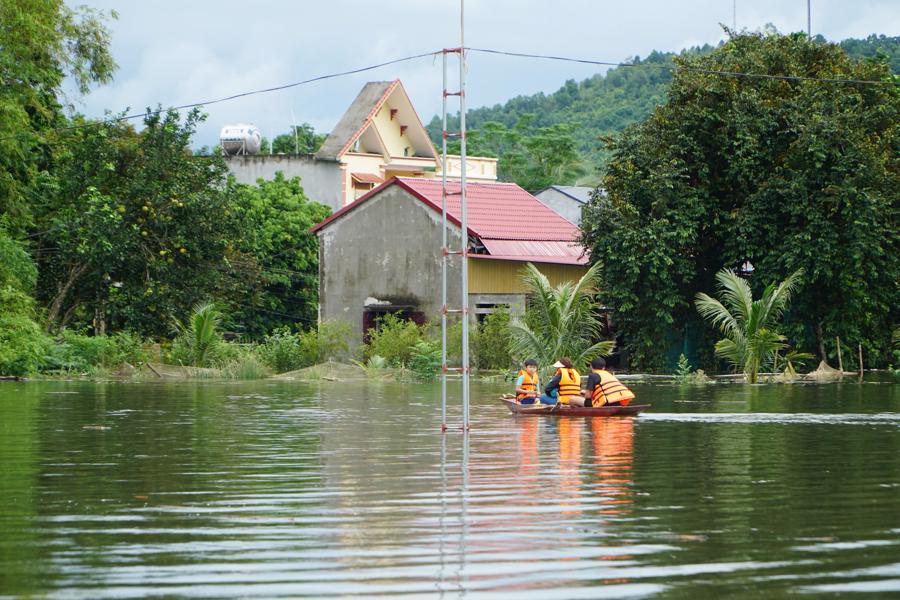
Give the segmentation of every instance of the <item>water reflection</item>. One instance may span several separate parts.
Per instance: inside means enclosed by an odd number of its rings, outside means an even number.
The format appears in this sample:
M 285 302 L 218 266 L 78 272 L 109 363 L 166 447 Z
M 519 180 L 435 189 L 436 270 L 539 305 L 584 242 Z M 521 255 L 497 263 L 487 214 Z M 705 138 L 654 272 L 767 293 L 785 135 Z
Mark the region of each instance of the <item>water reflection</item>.
M 0 393 L 0 597 L 91 598 L 355 597 L 558 598 L 665 595 L 722 597 L 751 591 L 777 597 L 803 591 L 899 591 L 900 507 L 900 401 L 890 387 L 870 386 L 836 399 L 797 386 L 780 398 L 772 387 L 687 390 L 681 397 L 662 386 L 641 386 L 638 395 L 654 404 L 654 411 L 637 418 L 602 419 L 513 417 L 496 404 L 494 387 L 475 388 L 472 432 L 441 435 L 437 388 L 385 384 L 309 385 L 264 383 L 163 386 L 34 384 L 26 396 Z M 859 401 L 867 410 L 841 415 L 834 407 Z M 82 429 L 88 423 L 108 429 Z
M 613 516 L 631 513 L 633 490 L 632 474 L 634 445 L 634 418 L 627 417 L 615 419 L 590 419 L 592 438 L 593 462 L 597 479 L 605 497 L 598 513 Z

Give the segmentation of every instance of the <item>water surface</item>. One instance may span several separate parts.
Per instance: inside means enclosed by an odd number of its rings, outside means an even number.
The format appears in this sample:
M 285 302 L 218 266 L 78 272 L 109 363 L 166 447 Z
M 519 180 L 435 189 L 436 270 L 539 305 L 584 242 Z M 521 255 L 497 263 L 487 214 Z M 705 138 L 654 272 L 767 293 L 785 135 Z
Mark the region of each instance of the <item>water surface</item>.
M 722 597 L 727 595 L 890 596 L 900 595 L 900 396 L 897 385 L 873 383 L 812 386 L 634 386 L 640 400 L 654 406 L 638 418 L 592 419 L 511 416 L 495 399 L 506 385 L 474 385 L 472 431 L 440 433 L 439 386 L 377 383 L 266 383 L 131 383 L 37 382 L 0 384 L 0 598 L 473 598 Z

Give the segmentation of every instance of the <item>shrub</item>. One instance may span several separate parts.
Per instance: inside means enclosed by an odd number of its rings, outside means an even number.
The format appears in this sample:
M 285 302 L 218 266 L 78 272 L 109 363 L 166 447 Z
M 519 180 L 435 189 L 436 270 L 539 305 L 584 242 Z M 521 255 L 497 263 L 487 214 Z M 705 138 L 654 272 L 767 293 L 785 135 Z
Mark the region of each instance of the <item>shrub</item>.
M 43 369 L 48 371 L 57 370 L 68 370 L 82 372 L 89 372 L 99 368 L 114 368 L 126 363 L 135 364 L 146 362 L 150 356 L 144 349 L 144 343 L 141 338 L 129 332 L 122 332 L 107 336 L 91 336 L 68 330 L 64 330 L 57 344 L 50 346 L 44 360 Z
M 172 344 L 171 357 L 180 364 L 200 367 L 207 367 L 222 359 L 221 354 L 224 344 L 219 328 L 222 316 L 215 304 L 211 303 L 195 305 L 187 324 L 177 323 L 178 335 Z
M 301 334 L 294 334 L 285 327 L 276 329 L 273 333 L 266 337 L 264 342 L 259 349 L 260 356 L 264 363 L 276 372 L 281 373 L 298 369 L 311 363 L 306 361 L 301 343 Z
M 44 332 L 34 319 L 33 302 L 28 295 L 10 286 L 0 286 L 0 375 L 23 376 L 39 371 L 50 342 Z
M 441 349 L 440 340 L 420 340 L 414 346 L 412 350 L 409 366 L 415 378 L 420 381 L 430 381 L 434 379 L 440 371 L 441 361 Z
M 510 317 L 507 307 L 498 307 L 483 320 L 477 327 L 473 341 L 473 346 L 476 366 L 481 369 L 491 369 L 504 370 L 509 369 L 512 364 L 512 359 L 510 353 L 510 335 L 509 331 Z
M 262 379 L 270 375 L 270 371 L 260 356 L 252 349 L 239 349 L 237 355 L 226 362 L 221 369 L 223 377 L 231 379 L 244 380 L 249 380 Z
M 352 335 L 352 326 L 348 321 L 336 320 L 334 321 L 325 321 L 319 324 L 317 339 L 317 358 L 319 362 L 331 360 L 344 362 L 350 358 L 349 340 Z
M 371 332 L 369 343 L 365 346 L 365 358 L 377 355 L 381 356 L 393 366 L 407 366 L 412 357 L 415 344 L 422 340 L 422 328 L 412 321 L 405 321 L 392 314 L 388 314 L 382 319 L 379 329 Z

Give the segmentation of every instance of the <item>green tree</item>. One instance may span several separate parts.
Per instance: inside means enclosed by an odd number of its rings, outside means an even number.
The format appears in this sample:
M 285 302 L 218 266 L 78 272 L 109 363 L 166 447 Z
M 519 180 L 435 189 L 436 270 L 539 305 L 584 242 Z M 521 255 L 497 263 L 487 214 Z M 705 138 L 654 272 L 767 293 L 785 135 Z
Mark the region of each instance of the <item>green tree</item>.
M 127 329 L 146 335 L 166 335 L 172 318 L 183 319 L 189 307 L 214 294 L 223 280 L 222 263 L 235 233 L 236 222 L 222 190 L 226 170 L 221 157 L 196 158 L 189 152 L 190 138 L 203 115 L 195 109 L 182 120 L 175 111 L 149 112 L 140 133 L 124 123 L 89 123 L 76 118 L 74 125 L 89 125 L 69 130 L 60 141 L 54 172 L 42 181 L 39 202 L 35 203 L 37 253 L 40 274 L 37 295 L 47 306 L 48 322 L 53 329 L 73 324 L 103 333 L 107 329 Z
M 106 14 L 86 7 L 70 8 L 61 0 L 18 0 L 0 3 L 0 128 L 0 217 L 4 218 L 12 236 L 17 238 L 30 221 L 29 194 L 35 178 L 52 163 L 52 149 L 48 144 L 52 129 L 64 124 L 59 100 L 64 80 L 68 77 L 84 94 L 92 84 L 110 81 L 116 66 L 109 52 L 109 33 L 104 24 Z
M 897 226 L 900 159 L 897 151 L 900 93 L 885 62 L 877 60 L 855 61 L 837 45 L 811 42 L 802 34 L 783 36 L 773 33 L 736 35 L 709 55 L 676 57 L 678 67 L 666 103 L 655 110 L 650 118 L 609 142 L 613 155 L 603 182 L 606 194 L 596 194 L 584 213 L 582 229 L 593 260 L 604 263 L 602 295 L 605 304 L 615 307 L 619 329 L 625 336 L 635 367 L 662 369 L 672 327 L 697 323 L 689 302 L 698 291 L 710 288 L 717 270 L 751 264 L 754 269 L 750 284 L 758 294 L 764 281 L 778 280 L 799 269 L 805 271 L 804 284 L 785 319 L 785 333 L 803 347 L 816 347 L 824 359 L 826 337 L 862 340 L 876 364 L 886 361 L 890 324 L 896 321 L 900 297 L 900 230 Z M 886 85 L 840 84 L 779 76 L 885 81 Z M 749 72 L 777 77 L 768 79 L 717 75 L 709 71 Z
M 801 272 L 796 272 L 776 286 L 772 283 L 766 287 L 760 299 L 754 301 L 749 282 L 732 271 L 724 269 L 715 275 L 721 300 L 715 299 L 702 292 L 697 294 L 695 304 L 700 315 L 721 331 L 726 336 L 715 344 L 715 354 L 726 360 L 744 373 L 748 383 L 757 383 L 758 372 L 771 364 L 777 352 L 787 347 L 786 337 L 777 331 L 780 319 L 798 286 Z
M 543 370 L 562 357 L 571 357 L 576 366 L 585 365 L 595 357 L 609 355 L 616 344 L 612 341 L 598 341 L 603 330 L 597 315 L 598 305 L 594 299 L 601 266 L 595 264 L 576 282 L 565 282 L 555 287 L 551 285 L 547 277 L 529 262 L 523 270 L 522 278 L 528 289 L 528 307 L 525 319 L 514 319 L 510 326 L 511 343 L 510 348 L 512 356 L 520 362 L 530 358 L 536 359 Z
M 574 184 L 579 175 L 583 173 L 582 160 L 570 127 L 564 124 L 558 124 L 547 127 L 534 127 L 535 115 L 524 115 L 511 129 L 498 122 L 488 122 L 481 128 L 467 132 L 467 152 L 473 155 L 498 157 L 498 178 L 503 181 L 513 181 L 528 191 L 536 192 L 555 184 Z M 447 149 L 452 152 L 459 152 L 459 143 L 455 142 Z
M 331 214 L 330 208 L 306 198 L 299 178 L 286 179 L 280 171 L 272 181 L 259 180 L 256 186 L 238 184 L 231 180 L 226 192 L 238 229 L 238 235 L 233 241 L 234 252 L 229 256 L 227 270 L 236 287 L 222 299 L 232 302 L 231 319 L 248 336 L 258 338 L 280 327 L 292 326 L 304 329 L 316 326 L 318 305 L 318 240 L 308 229 Z
M 474 352 L 475 363 L 479 369 L 495 369 L 502 370 L 509 369 L 512 365 L 512 358 L 510 354 L 510 329 L 511 319 L 507 306 L 498 307 L 484 318 L 475 331 L 472 344 Z
M 22 239 L 32 221 L 32 204 L 36 179 L 53 163 L 52 130 L 63 123 L 60 95 L 64 80 L 68 77 L 83 94 L 91 84 L 109 81 L 116 66 L 109 52 L 109 33 L 104 24 L 106 14 L 86 8 L 70 8 L 61 0 L 20 0 L 0 3 L 0 131 L 4 132 L 0 138 L 0 373 L 18 375 L 30 373 L 39 367 L 47 342 L 38 324 L 36 307 L 32 298 L 36 277 L 35 267 Z
M 327 137 L 327 135 L 321 134 L 317 134 L 312 126 L 306 122 L 298 126 L 292 126 L 289 132 L 282 134 L 276 136 L 272 142 L 271 147 L 271 153 L 276 154 L 280 153 L 289 154 L 312 154 L 317 152 Z
M 40 368 L 49 341 L 38 324 L 35 304 L 31 296 L 37 277 L 36 268 L 22 245 L 9 236 L 4 228 L 0 227 L 0 375 L 29 375 Z

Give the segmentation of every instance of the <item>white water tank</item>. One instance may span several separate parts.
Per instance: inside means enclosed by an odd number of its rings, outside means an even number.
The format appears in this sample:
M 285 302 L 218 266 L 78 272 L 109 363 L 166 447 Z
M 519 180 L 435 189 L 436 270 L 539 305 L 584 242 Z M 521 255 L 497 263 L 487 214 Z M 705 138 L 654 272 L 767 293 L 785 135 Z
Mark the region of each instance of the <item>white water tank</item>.
M 239 155 L 250 155 L 255 154 L 259 151 L 261 143 L 261 135 L 258 129 L 252 124 L 234 124 L 232 125 L 226 125 L 221 129 L 220 136 L 220 143 L 225 154 L 230 156 Z

